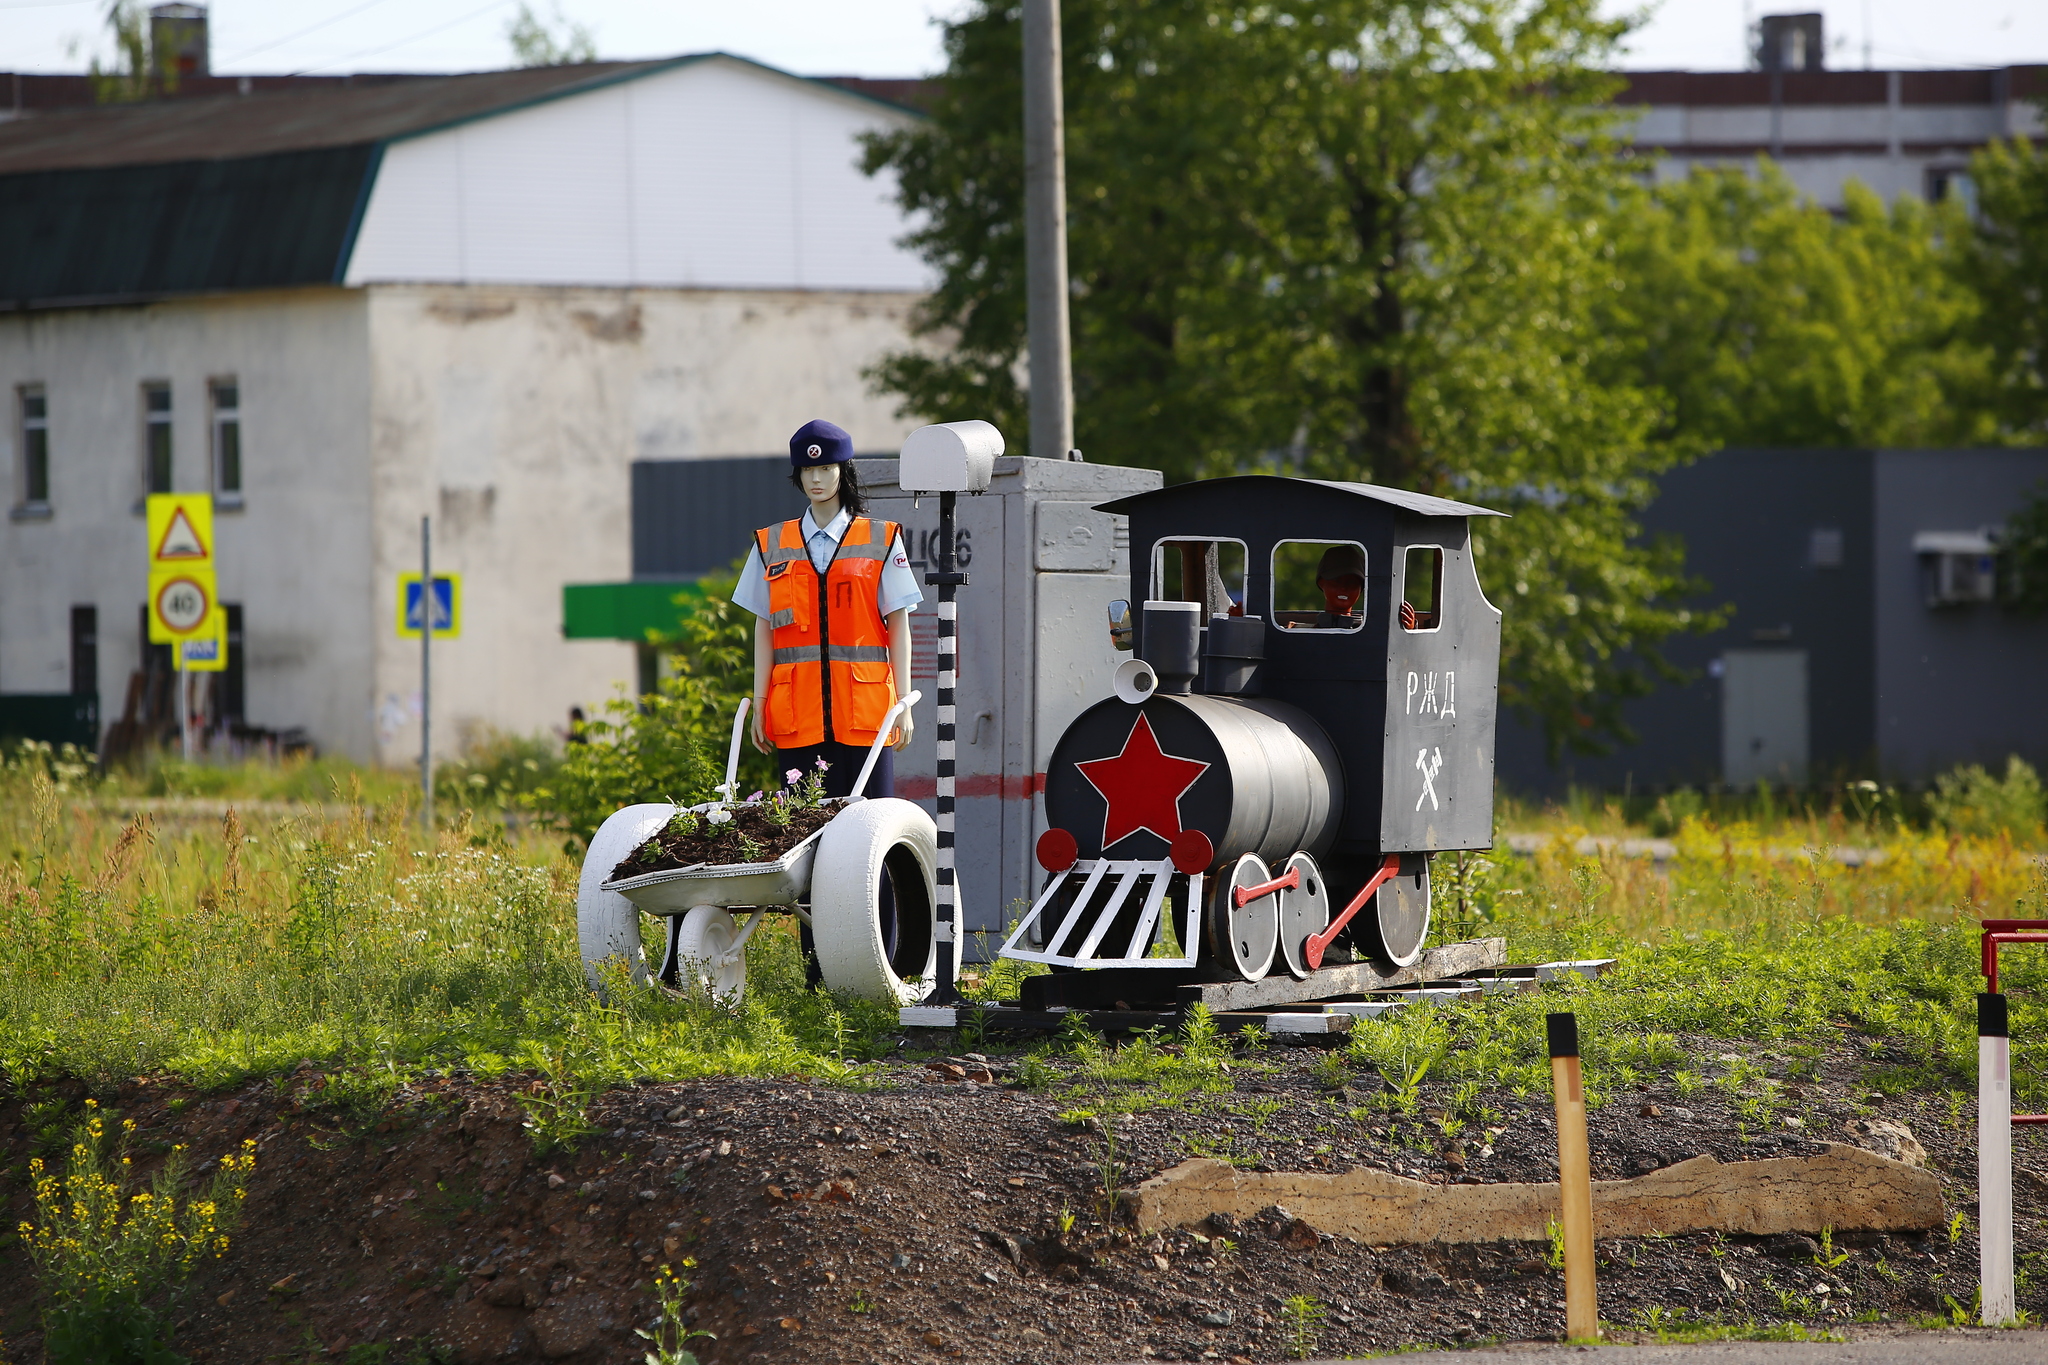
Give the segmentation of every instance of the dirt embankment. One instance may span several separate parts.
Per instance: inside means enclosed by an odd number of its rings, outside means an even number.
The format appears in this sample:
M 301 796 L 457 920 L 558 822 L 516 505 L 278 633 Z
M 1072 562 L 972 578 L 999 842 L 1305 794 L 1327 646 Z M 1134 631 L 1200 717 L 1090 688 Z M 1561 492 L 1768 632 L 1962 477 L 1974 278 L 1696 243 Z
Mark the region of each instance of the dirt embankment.
M 350 1347 L 384 1344 L 395 1363 L 421 1348 L 450 1361 L 639 1362 L 655 1309 L 646 1285 L 664 1262 L 691 1279 L 692 1347 L 705 1362 L 1059 1361 L 1288 1359 L 1302 1346 L 1341 1355 L 1404 1344 L 1554 1337 L 1562 1328 L 1562 1284 L 1541 1243 L 1372 1248 L 1334 1239 L 1279 1211 L 1143 1239 L 1099 1221 L 1105 1170 L 1122 1190 L 1194 1154 L 1223 1154 L 1254 1170 L 1338 1170 L 1364 1165 L 1434 1181 L 1539 1181 L 1553 1170 L 1554 1144 L 1544 1097 L 1484 1096 L 1497 1116 L 1445 1140 L 1426 1091 L 1416 1120 L 1394 1121 L 1358 1094 L 1325 1087 L 1312 1049 L 1272 1049 L 1263 1075 L 1239 1067 L 1238 1092 L 1127 1117 L 1109 1134 L 1060 1117 L 1072 1102 L 1018 1090 L 970 1062 L 952 1073 L 903 1062 L 865 1094 L 772 1080 L 639 1086 L 605 1095 L 593 1114 L 602 1127 L 574 1156 L 535 1157 L 510 1083 L 434 1080 L 404 1091 L 381 1117 L 354 1129 L 293 1097 L 317 1098 L 317 1071 L 208 1098 L 138 1082 L 101 1101 L 138 1124 L 138 1148 L 184 1141 L 204 1160 L 254 1136 L 261 1152 L 244 1226 L 224 1260 L 203 1265 L 181 1314 L 180 1348 L 203 1363 L 348 1358 Z M 1865 1314 L 1905 1320 L 1970 1304 L 1977 1265 L 1969 1220 L 1922 1236 L 1838 1234 L 1830 1266 L 1804 1238 L 1649 1237 L 1601 1243 L 1602 1317 L 1655 1324 L 1708 1317 L 1840 1327 Z M 1608 1105 L 1592 1117 L 1596 1179 L 1624 1179 L 1706 1152 L 1724 1161 L 1820 1151 L 1808 1134 L 1846 1141 L 1860 1092 L 1847 1072 L 1806 1086 L 1807 1127 L 1744 1140 L 1715 1091 L 1684 1099 L 1652 1089 Z M 1908 1100 L 1883 1106 L 1924 1141 L 1954 1211 L 1971 1214 L 1972 1152 L 1942 1106 Z M 10 1227 L 32 1213 L 22 1172 L 55 1098 L 75 1089 L 11 1097 L 0 1113 L 10 1169 Z M 18 1361 L 41 1358 L 27 1272 L 17 1242 L 0 1263 L 0 1332 Z M 2021 1257 L 2047 1249 L 2038 1216 L 2048 1182 L 2030 1173 L 2043 1154 L 2023 1137 Z M 2047 1296 L 2030 1287 L 2021 1304 L 2041 1315 Z M 1297 1294 L 1314 1300 L 1305 1319 L 1285 1306 Z

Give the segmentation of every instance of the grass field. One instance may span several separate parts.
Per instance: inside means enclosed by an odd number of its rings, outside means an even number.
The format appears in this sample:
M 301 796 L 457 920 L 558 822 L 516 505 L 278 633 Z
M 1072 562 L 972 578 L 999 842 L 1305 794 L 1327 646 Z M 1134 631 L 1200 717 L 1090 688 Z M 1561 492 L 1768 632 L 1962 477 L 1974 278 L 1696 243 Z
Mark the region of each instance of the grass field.
M 637 1077 L 798 1074 L 859 1084 L 861 1063 L 895 1042 L 892 1011 L 804 989 L 794 936 L 766 931 L 754 940 L 748 1003 L 736 1012 L 620 986 L 604 1004 L 583 987 L 574 937 L 575 858 L 552 835 L 509 835 L 499 821 L 464 815 L 424 838 L 402 777 L 324 766 L 166 771 L 105 781 L 31 757 L 0 770 L 0 1070 L 13 1087 L 65 1076 L 101 1083 L 160 1072 L 208 1089 L 290 1071 L 304 1060 L 351 1069 L 365 1100 L 423 1069 L 539 1073 L 564 1099 Z M 1593 1090 L 1697 1069 L 1669 1037 L 1681 1032 L 1794 1046 L 1846 1031 L 1887 1060 L 1881 1075 L 1900 1088 L 1963 1086 L 1974 1069 L 1975 920 L 1988 915 L 2047 916 L 2040 858 L 2010 832 L 1961 835 L 1880 816 L 1852 822 L 1839 811 L 1717 821 L 1709 810 L 1684 813 L 1667 860 L 1572 851 L 1585 826 L 1565 810 L 1509 812 L 1556 835 L 1539 853 L 1438 860 L 1437 937 L 1505 934 L 1513 960 L 1612 955 L 1620 969 L 1578 992 Z M 1540 1014 L 1557 1000 L 1523 996 L 1392 1018 L 1361 1028 L 1351 1047 L 1387 1070 L 1520 1088 L 1544 1084 Z M 2011 953 L 2021 1093 L 2048 1102 L 2034 986 L 2048 978 L 2037 953 Z M 1834 851 L 1848 846 L 1882 855 L 1846 863 Z M 146 801 L 157 794 L 210 797 L 207 802 Z

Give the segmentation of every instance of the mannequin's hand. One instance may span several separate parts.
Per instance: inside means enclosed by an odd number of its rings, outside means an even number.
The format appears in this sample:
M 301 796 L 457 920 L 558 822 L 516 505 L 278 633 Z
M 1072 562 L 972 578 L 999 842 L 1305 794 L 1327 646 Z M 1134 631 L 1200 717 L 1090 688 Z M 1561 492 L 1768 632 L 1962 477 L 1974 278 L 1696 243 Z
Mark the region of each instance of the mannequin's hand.
M 910 712 L 906 710 L 900 714 L 896 725 L 895 736 L 891 746 L 896 751 L 903 751 L 911 741 L 914 728 Z
M 757 700 L 751 711 L 750 718 L 751 740 L 757 751 L 763 754 L 771 754 L 772 751 L 766 740 L 762 705 Z

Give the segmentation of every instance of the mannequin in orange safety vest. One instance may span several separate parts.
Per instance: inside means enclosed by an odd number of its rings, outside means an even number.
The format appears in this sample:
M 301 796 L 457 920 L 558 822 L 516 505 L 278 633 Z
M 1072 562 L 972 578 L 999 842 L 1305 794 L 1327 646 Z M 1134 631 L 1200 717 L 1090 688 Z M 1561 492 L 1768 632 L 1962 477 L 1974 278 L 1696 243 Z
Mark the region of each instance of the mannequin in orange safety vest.
M 777 773 L 806 772 L 823 760 L 826 795 L 846 795 L 887 710 L 909 687 L 911 656 L 909 613 L 921 596 L 895 524 L 864 517 L 850 437 L 830 422 L 808 422 L 791 440 L 792 479 L 810 504 L 802 517 L 758 531 L 732 600 L 756 614 L 751 738 L 759 750 L 775 754 Z M 893 789 L 893 756 L 886 747 L 865 794 L 886 797 Z M 910 741 L 913 721 L 904 713 L 893 727 L 887 743 L 898 751 Z

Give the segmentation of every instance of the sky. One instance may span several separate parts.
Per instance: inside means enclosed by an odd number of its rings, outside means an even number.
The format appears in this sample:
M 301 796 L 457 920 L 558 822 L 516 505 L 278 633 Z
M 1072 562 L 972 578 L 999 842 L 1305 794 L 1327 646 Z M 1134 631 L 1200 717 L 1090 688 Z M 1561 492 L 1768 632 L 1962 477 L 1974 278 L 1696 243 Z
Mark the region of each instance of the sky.
M 965 10 L 968 0 L 563 0 L 559 12 L 592 29 L 602 58 L 638 58 L 710 50 L 732 51 L 798 73 L 903 76 L 935 73 L 943 63 L 936 20 Z M 520 0 L 213 0 L 213 69 L 219 74 L 487 69 L 510 64 L 506 28 Z M 2038 0 L 1848 0 L 1817 5 L 1825 17 L 1831 68 L 1993 66 L 2048 61 L 2048 3 Z M 1734 0 L 1601 0 L 1607 14 L 1648 13 L 1620 65 L 1634 69 L 1732 70 L 1745 66 L 1745 26 L 1757 13 L 1809 10 L 1815 5 Z M 94 52 L 110 52 L 99 25 L 107 0 L 0 0 L 0 70 L 79 71 Z M 547 18 L 555 0 L 538 0 L 534 9 Z

